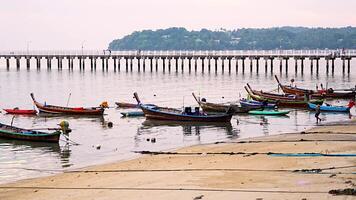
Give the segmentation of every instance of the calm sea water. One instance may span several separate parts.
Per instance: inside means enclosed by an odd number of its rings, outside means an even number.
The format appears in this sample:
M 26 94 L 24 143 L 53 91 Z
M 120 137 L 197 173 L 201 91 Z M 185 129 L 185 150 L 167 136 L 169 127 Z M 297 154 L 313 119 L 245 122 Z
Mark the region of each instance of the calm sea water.
M 58 144 L 46 144 L 0 139 L 0 183 L 9 182 L 27 178 L 48 175 L 57 172 L 40 171 L 36 169 L 55 170 L 66 170 L 131 158 L 138 155 L 132 151 L 141 150 L 164 150 L 186 146 L 232 140 L 238 138 L 244 138 L 299 131 L 315 126 L 314 114 L 306 110 L 292 110 L 288 117 L 266 117 L 246 115 L 240 115 L 234 116 L 230 124 L 218 125 L 161 123 L 146 121 L 144 117 L 132 118 L 121 118 L 120 112 L 128 110 L 115 108 L 115 101 L 135 102 L 133 98 L 133 92 L 138 92 L 143 102 L 178 108 L 189 105 L 197 105 L 190 93 L 194 92 L 212 102 L 234 101 L 246 96 L 243 86 L 248 83 L 255 88 L 269 91 L 278 88 L 272 73 L 264 73 L 264 65 L 261 61 L 259 74 L 249 72 L 249 66 L 247 62 L 245 74 L 235 72 L 234 67 L 232 72 L 209 72 L 202 73 L 200 69 L 196 72 L 189 73 L 187 65 L 184 72 L 174 72 L 174 64 L 171 72 L 161 70 L 150 72 L 148 65 L 145 72 L 127 71 L 113 72 L 111 63 L 109 71 L 102 71 L 98 61 L 98 71 L 91 71 L 87 68 L 80 72 L 77 68 L 70 72 L 66 67 L 59 71 L 53 62 L 52 71 L 44 67 L 40 70 L 33 69 L 27 70 L 24 67 L 18 71 L 14 65 L 7 71 L 4 61 L 0 61 L 0 108 L 10 108 L 17 107 L 30 109 L 34 107 L 29 94 L 33 92 L 38 101 L 56 105 L 66 105 L 70 94 L 69 106 L 97 106 L 103 101 L 108 101 L 111 108 L 105 111 L 104 117 L 71 117 L 15 116 L 14 125 L 27 128 L 54 127 L 62 120 L 67 120 L 73 130 L 69 138 L 81 145 L 69 145 L 62 141 Z M 356 72 L 346 76 L 341 74 L 341 63 L 337 62 L 335 75 L 325 75 L 325 63 L 321 63 L 319 75 L 310 73 L 309 64 L 305 63 L 304 75 L 294 73 L 294 62 L 290 63 L 289 74 L 279 73 L 279 66 L 277 61 L 274 68 L 276 74 L 280 76 L 281 81 L 287 82 L 294 77 L 298 85 L 315 89 L 315 83 L 322 83 L 334 88 L 353 87 L 356 83 Z M 322 118 L 329 122 L 349 119 L 347 114 L 322 114 Z M 13 116 L 0 113 L 0 122 L 10 124 Z M 106 126 L 109 121 L 114 123 L 113 129 Z M 346 101 L 334 102 L 334 104 L 346 104 Z M 157 139 L 154 143 L 149 140 L 153 138 Z M 352 72 L 356 65 L 352 62 Z

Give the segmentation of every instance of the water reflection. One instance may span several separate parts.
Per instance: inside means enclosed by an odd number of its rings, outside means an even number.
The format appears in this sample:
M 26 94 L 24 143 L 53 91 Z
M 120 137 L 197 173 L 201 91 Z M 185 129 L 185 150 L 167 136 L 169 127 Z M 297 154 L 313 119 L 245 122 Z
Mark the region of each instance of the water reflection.
M 181 131 L 182 131 L 183 135 L 187 136 L 191 136 L 194 135 L 199 136 L 204 129 L 216 129 L 216 131 L 224 131 L 226 135 L 231 136 L 229 137 L 234 138 L 238 136 L 238 131 L 234 129 L 233 128 L 231 122 L 222 123 L 192 122 L 187 122 L 169 121 L 146 119 L 142 124 L 143 126 L 141 130 L 149 129 L 153 127 L 159 126 L 178 127 L 182 127 Z
M 68 144 L 62 147 L 57 143 L 32 142 L 26 141 L 16 140 L 4 139 L 0 139 L 0 147 L 4 149 L 9 149 L 8 153 L 13 151 L 13 154 L 19 153 L 23 153 L 28 154 L 36 159 L 36 154 L 43 158 L 42 162 L 46 162 L 45 159 L 51 164 L 53 164 L 52 158 L 58 158 L 61 164 L 62 168 L 71 166 L 70 162 L 70 158 L 71 154 L 70 145 Z M 13 164 L 24 162 L 19 158 L 11 161 L 9 158 L 15 156 L 10 154 L 3 154 L 1 159 L 9 159 L 9 161 L 2 165 L 4 167 L 6 165 L 13 166 Z M 23 159 L 28 159 L 27 157 Z

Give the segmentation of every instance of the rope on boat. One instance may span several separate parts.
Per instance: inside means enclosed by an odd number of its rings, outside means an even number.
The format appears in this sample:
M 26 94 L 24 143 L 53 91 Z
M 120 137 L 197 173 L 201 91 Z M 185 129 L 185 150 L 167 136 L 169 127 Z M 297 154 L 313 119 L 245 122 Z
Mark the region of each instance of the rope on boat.
M 66 136 L 68 135 L 62 134 L 66 140 L 62 140 L 61 138 L 61 141 L 63 141 L 67 143 L 69 143 L 73 145 L 80 145 L 80 144 L 68 138 L 70 137 Z

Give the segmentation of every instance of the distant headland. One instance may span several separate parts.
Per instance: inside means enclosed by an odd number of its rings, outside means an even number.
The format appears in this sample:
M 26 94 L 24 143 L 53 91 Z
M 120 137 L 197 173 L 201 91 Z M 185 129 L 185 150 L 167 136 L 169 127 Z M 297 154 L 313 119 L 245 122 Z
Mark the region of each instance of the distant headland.
M 233 30 L 228 30 L 222 29 L 213 31 L 206 29 L 202 29 L 199 31 L 189 31 L 184 28 L 179 28 L 175 27 L 166 29 L 137 31 L 120 39 L 113 40 L 109 45 L 109 50 L 200 50 L 244 50 L 257 49 L 255 50 L 286 49 L 356 49 L 356 27 L 328 28 L 286 27 L 266 28 L 245 28 Z

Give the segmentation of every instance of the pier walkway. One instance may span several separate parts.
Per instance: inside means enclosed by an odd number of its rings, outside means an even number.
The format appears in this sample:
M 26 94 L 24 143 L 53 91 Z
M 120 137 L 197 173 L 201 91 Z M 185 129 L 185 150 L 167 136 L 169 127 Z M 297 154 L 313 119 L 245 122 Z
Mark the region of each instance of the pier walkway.
M 279 60 L 279 70 L 288 73 L 288 60 L 293 59 L 295 64 L 295 72 L 297 73 L 299 68 L 303 74 L 305 66 L 304 61 L 309 59 L 310 67 L 310 72 L 313 73 L 315 66 L 315 72 L 319 74 L 319 62 L 321 59 L 325 60 L 326 73 L 334 73 L 335 69 L 335 60 L 339 58 L 342 62 L 342 73 L 350 73 L 351 60 L 356 57 L 356 50 L 344 50 L 342 49 L 338 50 L 253 50 L 215 51 L 143 51 L 139 50 L 133 51 L 88 50 L 68 51 L 0 51 L 0 59 L 6 59 L 6 68 L 10 69 L 10 61 L 14 58 L 16 68 L 20 70 L 21 64 L 21 60 L 25 59 L 27 69 L 31 68 L 31 60 L 34 58 L 37 70 L 41 68 L 41 60 L 45 59 L 47 68 L 51 68 L 53 62 L 57 62 L 58 69 L 62 69 L 64 62 L 69 69 L 74 69 L 73 61 L 77 60 L 80 69 L 84 69 L 88 63 L 92 71 L 97 69 L 97 60 L 101 59 L 102 69 L 105 70 L 112 66 L 115 71 L 124 67 L 126 71 L 132 71 L 135 66 L 139 72 L 142 68 L 144 72 L 149 65 L 150 71 L 155 70 L 157 71 L 159 67 L 162 67 L 163 71 L 167 70 L 184 71 L 184 65 L 187 64 L 190 72 L 194 66 L 195 72 L 200 66 L 202 71 L 220 70 L 224 71 L 226 66 L 231 73 L 231 68 L 235 67 L 237 72 L 239 68 L 244 73 L 246 68 L 245 64 L 245 60 L 249 60 L 251 73 L 254 67 L 257 73 L 260 67 L 260 60 L 264 60 L 265 72 L 269 71 L 273 72 L 275 63 L 274 62 L 275 58 Z M 109 66 L 109 60 L 114 64 Z M 171 69 L 173 65 L 176 69 Z M 231 65 L 234 60 L 234 66 Z M 161 61 L 161 65 L 157 64 Z

